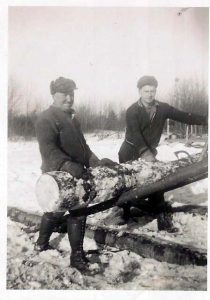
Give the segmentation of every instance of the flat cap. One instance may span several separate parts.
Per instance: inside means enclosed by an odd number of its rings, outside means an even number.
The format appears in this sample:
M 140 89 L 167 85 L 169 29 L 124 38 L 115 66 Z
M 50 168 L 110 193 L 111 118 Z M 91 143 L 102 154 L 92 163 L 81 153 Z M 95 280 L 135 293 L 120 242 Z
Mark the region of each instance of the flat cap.
M 143 86 L 148 85 L 155 86 L 157 89 L 158 83 L 158 82 L 154 76 L 144 76 L 140 78 L 137 83 L 137 86 L 140 90 Z
M 50 86 L 50 91 L 53 96 L 56 92 L 65 93 L 71 92 L 73 90 L 77 89 L 75 82 L 73 80 L 62 77 L 60 77 L 55 80 L 56 81 L 51 81 Z

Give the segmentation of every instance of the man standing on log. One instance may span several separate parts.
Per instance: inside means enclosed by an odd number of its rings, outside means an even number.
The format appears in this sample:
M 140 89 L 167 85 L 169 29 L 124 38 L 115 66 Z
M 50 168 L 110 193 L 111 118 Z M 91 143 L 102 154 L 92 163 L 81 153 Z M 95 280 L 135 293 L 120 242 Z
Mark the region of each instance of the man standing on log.
M 98 165 L 109 165 L 112 161 L 105 159 L 99 160 L 96 155 L 92 152 L 86 142 L 77 119 L 75 116 L 75 112 L 72 108 L 74 101 L 74 92 L 76 85 L 74 81 L 61 77 L 50 83 L 50 91 L 53 98 L 53 104 L 39 116 L 36 125 L 36 133 L 42 160 L 41 172 L 60 171 L 69 172 L 72 176 L 78 179 L 82 177 L 86 169 L 90 167 L 94 167 Z M 88 261 L 83 250 L 83 241 L 85 232 L 86 216 L 74 217 L 70 213 L 67 219 L 67 231 L 72 251 L 70 260 L 71 266 L 76 268 L 81 271 L 88 271 Z M 59 223 L 65 212 L 46 212 L 42 217 L 38 239 L 35 245 L 35 251 L 43 251 L 52 249 L 49 243 L 50 237 L 54 229 Z
M 151 76 L 143 76 L 138 81 L 137 85 L 140 97 L 138 101 L 131 105 L 126 112 L 126 130 L 125 139 L 119 151 L 119 162 L 123 163 L 141 158 L 149 162 L 156 162 L 157 147 L 159 143 L 166 119 L 170 119 L 188 124 L 207 125 L 208 121 L 208 117 L 201 116 L 181 111 L 173 107 L 166 103 L 160 102 L 155 99 L 156 91 L 158 83 L 155 77 Z M 172 225 L 172 218 L 168 211 L 170 211 L 170 206 L 165 202 L 163 193 L 156 193 L 149 198 L 150 209 L 154 212 L 158 214 L 158 230 L 166 230 L 172 232 L 176 230 Z M 130 212 L 129 207 L 124 206 L 124 214 L 125 218 L 128 218 Z

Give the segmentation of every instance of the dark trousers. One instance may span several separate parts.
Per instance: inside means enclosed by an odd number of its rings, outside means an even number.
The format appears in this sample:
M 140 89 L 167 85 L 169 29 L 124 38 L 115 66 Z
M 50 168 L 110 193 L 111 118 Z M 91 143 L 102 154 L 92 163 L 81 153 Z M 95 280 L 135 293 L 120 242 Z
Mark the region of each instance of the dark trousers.
M 122 144 L 118 153 L 119 161 L 119 163 L 124 163 L 130 161 L 137 160 L 139 157 L 138 150 L 136 148 L 125 141 Z
M 125 141 L 122 144 L 118 153 L 120 163 L 124 163 L 130 161 L 136 160 L 140 157 L 137 148 L 136 148 L 130 144 Z M 153 194 L 148 198 L 147 206 L 146 204 L 145 207 L 146 211 L 147 209 L 151 212 L 158 213 L 162 210 L 163 212 L 165 209 L 165 204 L 164 193 L 160 192 L 157 192 Z M 124 210 L 124 216 L 129 215 L 130 205 L 125 204 L 127 205 L 123 206 Z M 132 204 L 132 206 L 138 207 L 138 202 L 134 203 L 136 204 Z M 143 199 L 139 199 L 140 202 Z M 140 208 L 143 205 L 139 205 Z

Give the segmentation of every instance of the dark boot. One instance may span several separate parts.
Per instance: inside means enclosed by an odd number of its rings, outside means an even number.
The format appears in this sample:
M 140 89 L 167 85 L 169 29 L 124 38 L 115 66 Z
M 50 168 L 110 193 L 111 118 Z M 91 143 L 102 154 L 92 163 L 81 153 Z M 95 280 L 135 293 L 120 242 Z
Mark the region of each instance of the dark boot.
M 130 204 L 126 204 L 122 206 L 123 210 L 123 214 L 122 218 L 123 218 L 125 222 L 128 222 L 129 218 L 130 220 L 131 215 L 130 208 Z
M 178 231 L 178 228 L 174 227 L 173 222 L 173 218 L 172 209 L 170 204 L 165 202 L 164 205 L 162 203 L 161 208 L 157 216 L 157 221 L 158 229 L 159 231 L 164 230 L 170 233 L 174 233 Z
M 164 197 L 164 193 L 160 192 L 158 192 L 149 197 L 149 203 L 153 208 L 153 215 L 154 213 L 157 217 L 157 221 L 158 229 L 159 231 L 164 230 L 171 233 L 177 232 L 179 230 L 175 227 L 174 226 L 172 221 L 173 219 L 172 208 L 170 204 L 166 202 Z
M 56 220 L 51 213 L 45 213 L 42 217 L 40 226 L 39 235 L 34 247 L 34 250 L 39 251 L 43 251 L 55 249 L 53 247 L 49 245 L 49 243 L 50 237 L 54 229 Z
M 54 229 L 55 232 L 62 233 L 67 233 L 67 220 L 70 216 L 68 215 L 66 215 L 59 219 L 57 226 Z M 82 240 L 84 240 L 85 231 L 86 223 L 86 218 L 85 216 L 83 220 L 82 218 L 82 233 L 83 235 Z M 83 259 L 86 263 L 90 262 L 88 258 L 85 255 L 85 253 L 83 249 L 83 245 L 82 247 L 82 253 Z
M 83 245 L 84 233 L 84 226 L 86 217 L 73 217 L 69 216 L 67 220 L 67 224 L 68 236 L 72 251 L 71 253 L 70 262 L 71 266 L 77 268 L 79 271 L 84 272 L 89 271 L 87 263 L 84 259 Z
M 85 234 L 86 226 L 86 220 L 87 218 L 86 215 L 82 221 L 82 246 L 81 244 L 82 250 L 82 254 L 83 260 L 87 263 L 89 263 L 90 262 L 88 258 L 86 257 L 83 247 L 83 243 Z
M 120 206 L 118 207 L 123 209 L 122 220 L 117 224 L 119 225 L 123 225 L 127 224 L 129 220 L 131 217 L 130 208 L 130 204 L 125 204 L 121 205 L 118 205 Z

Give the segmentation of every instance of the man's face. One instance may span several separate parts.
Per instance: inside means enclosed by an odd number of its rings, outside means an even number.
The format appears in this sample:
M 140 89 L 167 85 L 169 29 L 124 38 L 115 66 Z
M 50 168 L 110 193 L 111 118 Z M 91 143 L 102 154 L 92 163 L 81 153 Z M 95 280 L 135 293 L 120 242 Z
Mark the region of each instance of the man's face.
M 143 103 L 143 104 L 148 105 L 152 103 L 154 101 L 156 93 L 156 89 L 155 86 L 147 85 L 146 85 L 142 87 L 139 91 L 140 96 Z
M 53 105 L 57 107 L 63 111 L 67 112 L 72 108 L 74 101 L 74 90 L 73 90 L 67 94 L 63 93 L 57 92 L 53 95 L 53 99 L 54 99 Z

